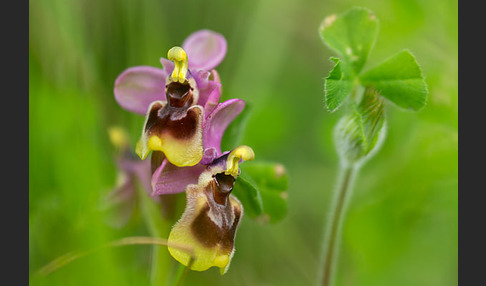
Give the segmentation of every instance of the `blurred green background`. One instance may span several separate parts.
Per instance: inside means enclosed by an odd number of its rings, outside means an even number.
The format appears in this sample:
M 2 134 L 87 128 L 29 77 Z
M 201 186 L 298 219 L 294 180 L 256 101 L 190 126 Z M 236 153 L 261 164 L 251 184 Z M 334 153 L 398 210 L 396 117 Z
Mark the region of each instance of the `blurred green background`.
M 228 42 L 227 56 L 218 68 L 223 84 L 223 99 L 242 98 L 253 107 L 242 142 L 253 147 L 257 160 L 279 161 L 286 166 L 289 176 L 288 216 L 278 224 L 264 225 L 244 216 L 236 237 L 236 252 L 227 275 L 221 276 L 215 267 L 205 272 L 188 272 L 182 285 L 314 285 L 317 277 L 319 251 L 332 191 L 335 185 L 338 162 L 332 139 L 332 129 L 342 113 L 327 113 L 323 103 L 323 83 L 332 65 L 328 57 L 335 56 L 322 42 L 317 31 L 320 23 L 325 16 L 359 6 L 372 9 L 380 21 L 380 34 L 366 66 L 371 66 L 402 49 L 409 48 L 422 66 L 430 91 L 428 105 L 418 113 L 403 111 L 389 104 L 387 108 L 388 135 L 381 151 L 365 165 L 357 179 L 343 229 L 336 285 L 457 285 L 458 232 L 458 2 L 451 0 L 336 1 L 268 0 L 227 1 L 219 0 L 198 1 L 30 0 L 29 15 L 29 269 L 31 274 L 54 258 L 74 250 L 92 248 L 121 237 L 149 234 L 140 216 L 135 216 L 125 228 L 114 229 L 105 224 L 99 205 L 100 200 L 115 184 L 117 171 L 113 159 L 115 151 L 109 140 L 107 130 L 112 125 L 126 126 L 135 145 L 145 118 L 124 110 L 115 102 L 113 94 L 114 79 L 126 68 L 139 65 L 160 67 L 159 58 L 164 57 L 170 47 L 181 44 L 186 36 L 199 29 L 210 29 L 223 34 Z M 101 251 L 78 260 L 45 277 L 32 280 L 31 285 L 149 285 L 151 246 L 126 246 Z

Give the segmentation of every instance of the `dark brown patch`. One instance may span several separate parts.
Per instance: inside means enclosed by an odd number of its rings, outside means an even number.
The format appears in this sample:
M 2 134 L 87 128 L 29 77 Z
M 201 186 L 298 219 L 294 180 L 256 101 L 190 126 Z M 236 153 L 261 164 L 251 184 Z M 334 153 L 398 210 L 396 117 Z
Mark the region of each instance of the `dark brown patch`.
M 230 229 L 224 233 L 224 236 L 221 242 L 221 246 L 224 251 L 229 252 L 233 249 L 234 245 L 234 240 L 241 215 L 241 209 L 240 207 L 235 205 L 236 206 L 232 206 L 233 211 L 234 215 L 234 220 L 232 225 Z
M 226 175 L 223 173 L 219 173 L 214 176 L 214 178 L 213 182 L 215 183 L 215 187 L 213 189 L 213 195 L 215 202 L 221 205 L 225 205 L 227 202 L 228 197 L 231 192 L 233 188 L 234 182 L 235 181 L 234 177 L 230 175 Z
M 196 239 L 206 247 L 214 247 L 219 245 L 224 252 L 231 252 L 233 248 L 235 235 L 241 215 L 241 207 L 237 204 L 232 204 L 229 197 L 233 186 L 234 180 L 220 172 L 204 189 L 205 194 L 208 198 L 208 202 L 204 206 L 191 224 L 191 230 Z M 221 221 L 221 227 L 211 220 L 209 216 L 210 213 L 217 219 Z
M 145 132 L 148 132 L 149 137 L 153 135 L 160 136 L 164 133 L 169 132 L 175 139 L 190 139 L 195 135 L 198 125 L 201 124 L 200 119 L 201 110 L 198 108 L 194 108 L 186 111 L 166 105 L 162 109 L 160 105 L 155 105 L 150 111 L 145 128 Z M 186 115 L 177 120 L 172 120 L 170 116 L 177 113 L 184 114 Z
M 159 102 L 155 102 L 151 107 L 148 114 L 147 115 L 147 121 L 145 125 L 144 132 L 147 132 L 151 127 L 153 125 L 156 123 L 158 116 L 159 110 L 163 109 L 164 106 Z
M 183 107 L 187 108 L 191 106 L 193 102 L 193 95 L 191 86 L 187 83 L 172 82 L 167 85 L 166 90 L 166 95 L 168 100 L 168 104 L 172 107 L 179 108 Z
M 194 235 L 198 240 L 202 244 L 207 247 L 213 247 L 219 244 L 223 236 L 223 230 L 218 227 L 209 217 L 209 212 L 210 208 L 207 203 L 201 210 L 201 211 L 194 220 L 191 225 L 191 229 Z

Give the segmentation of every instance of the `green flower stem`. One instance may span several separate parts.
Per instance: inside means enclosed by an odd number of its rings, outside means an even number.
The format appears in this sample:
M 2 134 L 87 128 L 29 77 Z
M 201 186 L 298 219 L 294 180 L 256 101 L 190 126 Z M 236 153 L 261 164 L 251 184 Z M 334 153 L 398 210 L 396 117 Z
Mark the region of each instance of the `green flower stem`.
M 139 188 L 139 199 L 141 206 L 142 215 L 147 224 L 150 234 L 155 237 L 162 238 L 167 238 L 170 227 L 170 222 L 163 218 L 160 205 L 153 201 L 142 188 Z M 154 245 L 152 255 L 151 282 L 153 286 L 162 286 L 169 285 L 169 272 L 172 259 L 169 253 L 165 247 Z
M 338 247 L 340 240 L 340 235 L 345 213 L 346 207 L 350 197 L 352 184 L 355 176 L 358 171 L 358 167 L 353 164 L 351 165 L 344 165 L 341 169 L 339 183 L 334 194 L 334 198 L 330 213 L 327 221 L 326 230 L 323 243 L 323 252 L 321 279 L 319 280 L 323 286 L 330 286 L 333 282 L 333 275 L 335 271 L 335 266 L 338 256 Z
M 181 286 L 182 284 L 183 279 L 187 273 L 189 269 L 188 267 L 181 264 L 179 264 L 179 267 L 175 276 L 176 277 L 174 281 L 176 281 L 172 284 L 176 286 Z

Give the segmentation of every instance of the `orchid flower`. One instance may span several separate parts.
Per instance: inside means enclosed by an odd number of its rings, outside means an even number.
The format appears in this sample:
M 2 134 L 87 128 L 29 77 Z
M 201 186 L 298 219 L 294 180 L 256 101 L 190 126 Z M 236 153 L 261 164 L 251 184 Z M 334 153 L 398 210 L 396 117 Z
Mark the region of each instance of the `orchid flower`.
M 241 113 L 245 106 L 245 101 L 238 99 L 231 99 L 217 105 L 211 112 L 206 114 L 202 124 L 203 134 L 203 138 L 204 154 L 200 162 L 196 166 L 181 167 L 177 167 L 168 160 L 164 159 L 158 168 L 154 172 L 152 178 L 152 196 L 177 193 L 184 191 L 187 185 L 192 184 L 196 184 L 201 173 L 213 160 L 222 155 L 221 148 L 221 141 L 225 130 L 235 117 Z
M 181 47 L 175 47 L 169 50 L 168 55 L 169 60 L 161 58 L 163 69 L 145 66 L 133 67 L 126 70 L 116 79 L 114 91 L 117 102 L 125 109 L 141 114 L 146 114 L 146 119 L 142 136 L 136 148 L 137 154 L 144 160 L 151 150 L 162 151 L 170 162 L 179 167 L 196 165 L 204 156 L 202 128 L 205 110 L 210 111 L 216 107 L 221 95 L 221 86 L 218 73 L 214 69 L 224 58 L 226 51 L 226 41 L 222 35 L 208 30 L 202 30 L 192 34 L 186 39 Z
M 180 220 L 173 226 L 168 239 L 169 252 L 179 262 L 193 270 L 204 271 L 211 267 L 215 266 L 220 268 L 220 273 L 224 274 L 228 270 L 234 251 L 234 241 L 237 229 L 243 214 L 243 207 L 239 200 L 231 194 L 234 183 L 240 174 L 239 163 L 243 161 L 253 160 L 254 152 L 250 147 L 242 145 L 217 158 L 202 171 L 196 184 L 187 185 L 186 191 L 187 203 L 186 208 Z M 193 247 L 192 255 L 181 249 L 175 245 L 189 245 Z

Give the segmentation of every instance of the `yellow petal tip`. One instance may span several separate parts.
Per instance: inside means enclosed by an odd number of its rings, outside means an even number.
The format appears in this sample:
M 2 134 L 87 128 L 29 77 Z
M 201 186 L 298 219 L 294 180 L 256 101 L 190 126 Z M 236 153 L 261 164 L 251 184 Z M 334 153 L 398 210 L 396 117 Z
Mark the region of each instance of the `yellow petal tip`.
M 139 140 L 136 145 L 135 151 L 138 156 L 143 160 L 147 157 L 148 153 L 148 151 L 145 145 L 146 144 L 143 144 L 142 140 Z
M 213 261 L 214 265 L 220 268 L 225 268 L 226 266 L 229 262 L 229 256 L 227 255 L 222 255 L 215 257 Z

